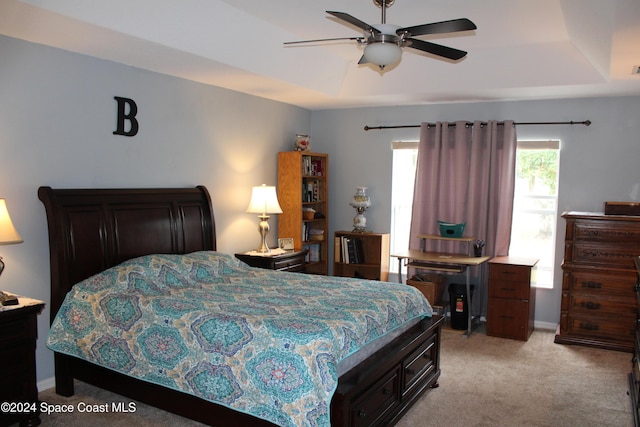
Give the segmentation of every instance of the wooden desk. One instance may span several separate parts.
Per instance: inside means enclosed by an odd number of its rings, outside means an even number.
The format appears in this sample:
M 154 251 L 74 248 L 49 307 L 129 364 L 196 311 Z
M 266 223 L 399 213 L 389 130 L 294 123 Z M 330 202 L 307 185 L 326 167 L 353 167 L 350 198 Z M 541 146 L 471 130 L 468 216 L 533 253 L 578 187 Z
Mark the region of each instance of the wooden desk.
M 435 252 L 428 252 L 417 250 L 407 250 L 390 255 L 394 257 L 398 258 L 398 277 L 399 283 L 403 283 L 402 278 L 402 271 L 403 261 L 406 260 L 405 265 L 409 268 L 413 268 L 423 270 L 440 271 L 450 273 L 459 273 L 466 272 L 466 291 L 469 302 L 469 309 L 468 326 L 465 334 L 470 335 L 473 329 L 472 301 L 471 290 L 471 279 L 469 267 L 476 266 L 481 266 L 489 260 L 489 256 L 474 257 L 467 254 Z M 418 237 L 425 239 L 455 240 L 457 239 L 444 238 L 437 236 L 419 235 Z M 470 243 L 474 238 L 459 239 L 464 242 Z

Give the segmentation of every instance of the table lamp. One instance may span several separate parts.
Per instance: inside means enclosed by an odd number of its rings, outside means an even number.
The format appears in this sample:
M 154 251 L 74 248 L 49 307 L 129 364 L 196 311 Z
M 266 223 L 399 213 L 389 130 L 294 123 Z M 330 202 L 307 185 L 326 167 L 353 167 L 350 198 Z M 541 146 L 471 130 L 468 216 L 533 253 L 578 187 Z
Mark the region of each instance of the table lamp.
M 366 227 L 366 218 L 364 214 L 367 208 L 371 206 L 371 202 L 369 197 L 366 193 L 367 187 L 356 187 L 356 192 L 351 201 L 350 205 L 355 208 L 357 213 L 354 219 L 354 225 L 353 232 L 358 232 L 362 233 L 367 232 Z
M 0 198 L 0 245 L 5 245 L 22 243 L 23 241 L 13 224 L 7 208 L 6 201 L 4 198 Z M 5 292 L 0 291 L 0 305 L 14 305 L 18 304 L 18 300 L 16 297 L 3 293 Z M 1 256 L 0 257 L 0 275 L 4 269 L 5 265 Z
M 278 202 L 275 186 L 267 186 L 264 184 L 260 186 L 253 187 L 251 199 L 249 206 L 247 209 L 247 213 L 258 213 L 259 223 L 259 229 L 261 236 L 261 245 L 256 251 L 260 253 L 269 253 L 270 250 L 266 242 L 266 237 L 269 231 L 269 226 L 268 219 L 270 218 L 269 214 L 279 214 L 283 212 Z

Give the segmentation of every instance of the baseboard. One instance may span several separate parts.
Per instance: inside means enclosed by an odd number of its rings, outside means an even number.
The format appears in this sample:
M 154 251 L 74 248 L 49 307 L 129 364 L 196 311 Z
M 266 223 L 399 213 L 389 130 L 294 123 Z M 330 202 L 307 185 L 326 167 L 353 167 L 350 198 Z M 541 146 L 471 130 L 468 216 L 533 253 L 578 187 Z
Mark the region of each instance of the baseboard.
M 538 321 L 534 321 L 534 329 L 547 330 L 556 331 L 558 325 L 557 323 Z
M 37 388 L 39 392 L 55 387 L 55 377 L 51 377 L 38 382 L 37 383 Z

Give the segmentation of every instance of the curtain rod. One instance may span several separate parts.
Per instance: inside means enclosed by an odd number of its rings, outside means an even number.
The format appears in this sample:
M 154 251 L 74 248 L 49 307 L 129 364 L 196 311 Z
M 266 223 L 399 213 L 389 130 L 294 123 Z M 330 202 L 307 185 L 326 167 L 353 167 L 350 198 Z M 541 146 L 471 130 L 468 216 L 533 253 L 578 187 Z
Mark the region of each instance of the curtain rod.
M 592 122 L 589 119 L 584 121 L 553 122 L 514 122 L 514 125 L 577 125 L 581 124 L 586 126 L 590 126 Z M 394 126 L 364 126 L 364 131 L 375 130 L 389 129 L 404 128 L 420 128 L 422 125 L 398 125 Z M 435 126 L 435 123 L 427 123 L 427 127 Z M 449 123 L 448 127 L 454 127 L 457 125 L 454 123 Z M 473 122 L 467 122 L 466 125 L 469 126 L 473 126 Z M 498 122 L 498 125 L 504 125 L 504 122 Z M 482 122 L 481 125 L 486 125 L 486 122 Z

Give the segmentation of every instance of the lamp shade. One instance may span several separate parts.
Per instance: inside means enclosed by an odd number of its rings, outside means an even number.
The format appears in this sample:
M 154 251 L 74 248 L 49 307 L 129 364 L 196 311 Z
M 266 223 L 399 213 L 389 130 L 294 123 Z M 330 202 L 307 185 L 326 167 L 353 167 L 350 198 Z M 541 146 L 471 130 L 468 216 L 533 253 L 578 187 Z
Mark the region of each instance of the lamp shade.
M 401 49 L 396 43 L 382 42 L 375 42 L 366 46 L 364 52 L 364 57 L 368 62 L 382 67 L 395 64 L 400 61 L 402 53 Z
M 264 184 L 260 186 L 253 187 L 252 194 L 249 206 L 247 209 L 247 213 L 256 213 L 265 215 L 268 214 L 281 214 L 282 210 L 278 202 L 275 186 L 267 186 Z
M 11 244 L 22 243 L 23 241 L 21 237 L 18 233 L 13 224 L 7 208 L 6 201 L 5 199 L 0 199 L 0 245 L 6 245 Z

